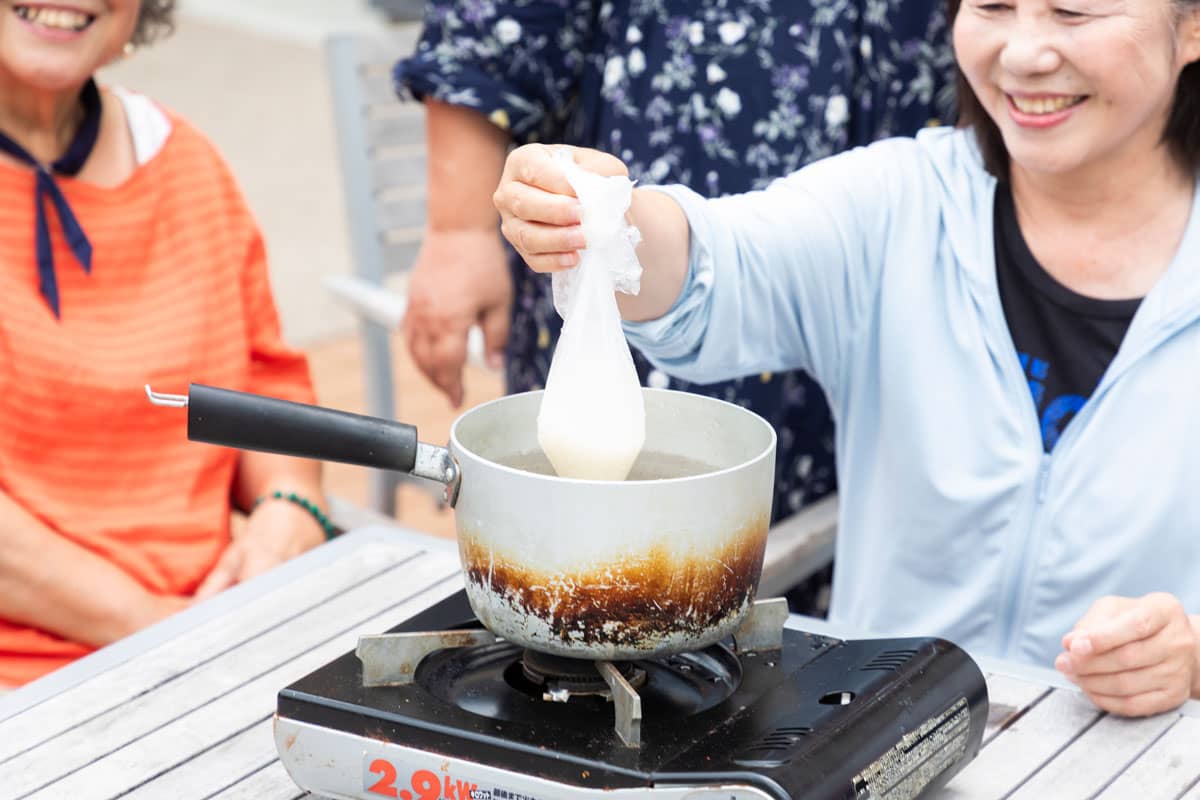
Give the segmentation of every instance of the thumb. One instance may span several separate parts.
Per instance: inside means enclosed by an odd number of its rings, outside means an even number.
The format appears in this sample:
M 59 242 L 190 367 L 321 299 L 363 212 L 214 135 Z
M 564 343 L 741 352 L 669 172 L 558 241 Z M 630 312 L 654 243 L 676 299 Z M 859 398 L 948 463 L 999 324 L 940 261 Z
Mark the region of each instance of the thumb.
M 486 362 L 489 368 L 499 370 L 503 365 L 503 352 L 509 336 L 510 328 L 510 314 L 507 305 L 492 306 L 485 310 L 479 323 L 483 333 L 484 343 L 484 354 Z

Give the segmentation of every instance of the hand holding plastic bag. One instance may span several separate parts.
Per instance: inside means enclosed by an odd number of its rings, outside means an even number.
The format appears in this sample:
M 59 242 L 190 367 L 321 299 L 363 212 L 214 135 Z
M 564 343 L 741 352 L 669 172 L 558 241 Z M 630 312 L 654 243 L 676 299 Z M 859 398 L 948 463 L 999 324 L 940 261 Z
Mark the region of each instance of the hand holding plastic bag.
M 637 294 L 642 271 L 634 250 L 640 234 L 624 220 L 632 198 L 633 183 L 624 176 L 599 176 L 576 166 L 567 150 L 555 153 L 582 206 L 582 226 L 587 244 L 577 268 L 553 274 L 554 302 L 565 323 L 553 357 L 538 418 L 538 440 L 559 477 L 599 480 L 624 480 L 642 448 L 645 436 L 644 403 L 636 372 L 621 326 L 614 290 Z

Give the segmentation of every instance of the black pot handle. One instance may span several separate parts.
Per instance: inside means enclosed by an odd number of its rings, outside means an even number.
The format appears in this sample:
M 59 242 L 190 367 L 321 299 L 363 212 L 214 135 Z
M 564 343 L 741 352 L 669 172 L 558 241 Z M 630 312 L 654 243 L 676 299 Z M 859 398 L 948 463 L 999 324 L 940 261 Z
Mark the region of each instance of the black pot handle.
M 404 423 L 199 384 L 191 384 L 187 398 L 153 393 L 147 388 L 151 401 L 161 405 L 186 405 L 188 409 L 188 439 L 222 446 L 359 465 L 409 473 L 415 467 L 419 441 L 416 427 Z
M 405 423 L 199 384 L 190 384 L 188 396 L 155 393 L 148 384 L 144 389 L 151 403 L 160 406 L 188 408 L 188 439 L 240 449 L 267 452 L 397 471 L 445 484 L 445 501 L 452 507 L 456 504 L 461 486 L 461 472 L 448 449 L 420 442 L 416 427 Z

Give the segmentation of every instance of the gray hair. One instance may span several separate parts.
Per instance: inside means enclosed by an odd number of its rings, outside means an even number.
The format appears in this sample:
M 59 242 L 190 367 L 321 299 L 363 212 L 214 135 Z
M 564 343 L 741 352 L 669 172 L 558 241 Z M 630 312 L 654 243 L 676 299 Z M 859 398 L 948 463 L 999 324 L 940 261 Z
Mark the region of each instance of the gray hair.
M 136 26 L 130 42 L 136 46 L 143 46 L 168 35 L 174 31 L 174 18 L 176 7 L 176 0 L 143 0 Z

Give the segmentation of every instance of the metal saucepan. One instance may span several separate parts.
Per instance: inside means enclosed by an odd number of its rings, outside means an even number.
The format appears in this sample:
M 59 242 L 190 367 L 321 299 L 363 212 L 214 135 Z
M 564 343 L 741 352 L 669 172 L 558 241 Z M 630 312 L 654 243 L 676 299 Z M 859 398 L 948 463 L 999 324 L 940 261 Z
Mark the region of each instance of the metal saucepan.
M 194 384 L 186 396 L 150 394 L 156 404 L 189 407 L 188 439 L 221 445 L 400 471 L 446 483 L 448 501 L 455 507 L 457 537 L 468 599 L 479 620 L 496 635 L 525 647 L 569 657 L 610 660 L 656 657 L 703 647 L 732 634 L 752 604 L 760 575 L 770 516 L 776 442 L 775 432 L 765 420 L 739 406 L 684 392 L 645 389 L 646 437 L 644 452 L 626 482 L 586 481 L 528 471 L 548 467 L 537 441 L 537 418 L 542 392 L 512 395 L 475 407 L 454 421 L 449 449 L 418 442 L 416 427 L 403 423 Z

